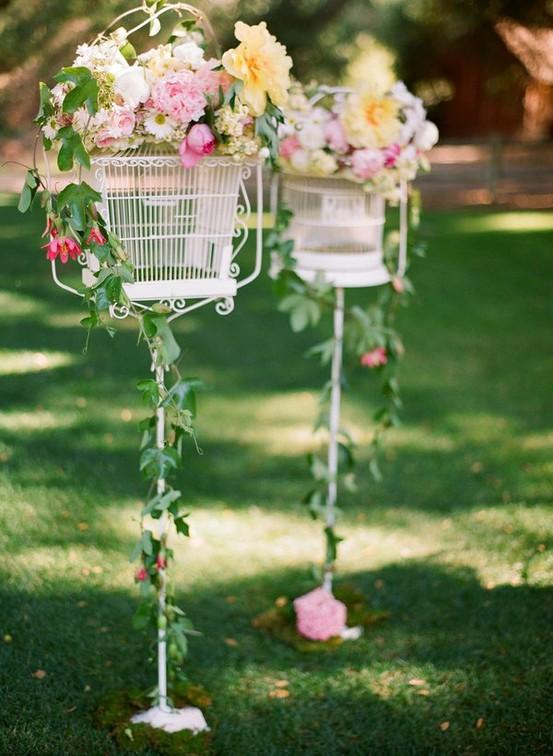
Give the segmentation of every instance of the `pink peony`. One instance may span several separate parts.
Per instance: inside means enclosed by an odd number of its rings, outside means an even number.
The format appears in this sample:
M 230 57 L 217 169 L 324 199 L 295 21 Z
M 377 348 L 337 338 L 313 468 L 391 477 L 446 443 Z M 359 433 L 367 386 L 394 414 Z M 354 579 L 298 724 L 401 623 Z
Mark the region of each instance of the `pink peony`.
M 380 150 L 372 148 L 356 149 L 352 156 L 352 170 L 355 176 L 363 180 L 367 180 L 372 178 L 378 174 L 384 166 L 384 156 Z
M 401 146 L 395 142 L 384 150 L 384 164 L 386 168 L 393 168 L 396 164 L 398 158 L 401 153 Z
M 194 167 L 200 161 L 203 156 L 211 154 L 214 150 L 216 145 L 216 140 L 210 128 L 205 124 L 194 124 L 188 134 L 181 144 L 179 150 L 180 157 L 183 167 L 188 168 Z
M 97 227 L 93 227 L 90 232 L 85 243 L 89 244 L 96 243 L 100 245 L 103 245 L 107 242 L 103 235 Z
M 207 95 L 214 96 L 219 94 L 220 87 L 225 93 L 232 83 L 232 77 L 225 71 L 212 69 L 221 64 L 215 59 L 211 59 L 199 67 L 195 73 L 196 80 L 200 85 L 202 89 Z
M 388 362 L 386 351 L 384 347 L 376 347 L 376 348 L 363 354 L 360 359 L 360 364 L 365 367 L 371 368 L 383 366 Z
M 187 126 L 192 121 L 197 121 L 204 114 L 207 102 L 201 77 L 199 78 L 191 72 L 186 70 L 167 74 L 154 86 L 152 93 L 152 99 L 155 109 L 168 115 L 178 122 L 182 126 Z
M 47 245 L 44 245 L 47 250 L 47 259 L 53 261 L 59 257 L 60 261 L 64 264 L 68 262 L 69 258 L 75 260 L 82 251 L 80 245 L 73 239 L 69 237 L 60 237 L 55 233 Z
M 348 151 L 349 147 L 342 124 L 337 118 L 335 118 L 325 124 L 324 130 L 324 134 L 328 144 L 333 151 L 340 153 L 344 153 Z
M 318 588 L 294 600 L 294 608 L 296 612 L 296 627 L 299 634 L 311 640 L 325 641 L 332 637 L 339 636 L 346 625 L 347 611 L 345 604 L 335 599 L 331 593 L 322 588 Z
M 110 111 L 108 119 L 96 136 L 95 141 L 97 146 L 101 149 L 105 149 L 110 147 L 120 139 L 131 136 L 136 125 L 136 118 L 134 112 L 128 108 L 122 107 L 117 107 Z
M 148 573 L 145 567 L 141 567 L 136 571 L 135 576 L 135 580 L 138 582 L 145 582 L 148 577 Z
M 284 138 L 280 143 L 279 151 L 281 156 L 285 159 L 290 159 L 294 153 L 301 149 L 301 144 L 297 135 L 294 135 Z

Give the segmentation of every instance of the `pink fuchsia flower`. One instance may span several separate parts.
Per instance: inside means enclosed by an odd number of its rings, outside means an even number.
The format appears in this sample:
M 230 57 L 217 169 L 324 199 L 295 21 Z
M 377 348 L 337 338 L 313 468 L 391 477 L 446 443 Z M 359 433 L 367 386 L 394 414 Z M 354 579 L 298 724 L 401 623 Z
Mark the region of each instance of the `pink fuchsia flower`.
M 100 245 L 103 245 L 107 242 L 103 235 L 97 227 L 93 227 L 90 232 L 85 243 L 89 244 L 96 243 Z
M 279 151 L 281 156 L 285 159 L 290 159 L 294 153 L 301 149 L 301 144 L 297 135 L 293 135 L 285 138 L 280 142 Z
M 355 176 L 362 180 L 369 180 L 378 174 L 384 168 L 384 156 L 380 150 L 375 148 L 356 149 L 352 156 L 352 170 Z
M 207 103 L 203 81 L 193 73 L 187 70 L 166 74 L 154 87 L 152 93 L 152 99 L 155 109 L 170 116 L 179 124 L 186 127 L 190 122 L 198 120 L 204 114 Z
M 391 280 L 392 286 L 395 292 L 400 294 L 405 291 L 405 283 L 403 279 L 399 276 L 394 276 Z
M 165 570 L 167 566 L 167 561 L 165 557 L 159 554 L 156 560 L 156 568 L 159 570 Z
M 397 164 L 397 160 L 401 153 L 401 147 L 398 143 L 394 143 L 387 147 L 384 151 L 384 166 L 387 168 L 392 168 Z
M 336 117 L 326 123 L 324 127 L 324 133 L 327 143 L 333 151 L 340 153 L 345 153 L 348 151 L 349 147 L 342 124 Z
M 60 237 L 55 235 L 45 247 L 48 250 L 46 256 L 48 260 L 54 261 L 59 257 L 60 261 L 64 264 L 68 262 L 69 258 L 75 260 L 81 254 L 82 250 L 79 244 L 74 240 L 68 237 Z
M 371 368 L 378 367 L 385 365 L 388 361 L 387 353 L 384 347 L 376 347 L 376 348 L 363 354 L 360 359 L 360 364 L 365 367 Z
M 201 159 L 202 157 L 210 154 L 214 151 L 216 144 L 216 140 L 210 128 L 205 124 L 194 124 L 180 146 L 179 153 L 183 167 L 188 168 L 194 167 Z
M 333 637 L 339 636 L 346 625 L 347 611 L 345 604 L 335 599 L 331 593 L 322 588 L 318 588 L 294 600 L 294 607 L 296 614 L 296 627 L 299 634 L 311 640 L 325 641 Z
M 148 573 L 145 567 L 141 567 L 136 571 L 135 576 L 135 581 L 140 582 L 144 582 L 146 581 L 148 577 Z

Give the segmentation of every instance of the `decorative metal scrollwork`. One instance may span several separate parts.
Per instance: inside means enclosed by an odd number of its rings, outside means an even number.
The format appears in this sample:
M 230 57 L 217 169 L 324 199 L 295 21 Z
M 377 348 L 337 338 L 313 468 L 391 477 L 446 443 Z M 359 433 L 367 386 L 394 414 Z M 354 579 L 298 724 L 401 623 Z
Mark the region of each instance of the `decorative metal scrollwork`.
M 215 307 L 216 312 L 220 315 L 227 315 L 231 313 L 234 309 L 234 297 L 226 297 L 218 301 Z

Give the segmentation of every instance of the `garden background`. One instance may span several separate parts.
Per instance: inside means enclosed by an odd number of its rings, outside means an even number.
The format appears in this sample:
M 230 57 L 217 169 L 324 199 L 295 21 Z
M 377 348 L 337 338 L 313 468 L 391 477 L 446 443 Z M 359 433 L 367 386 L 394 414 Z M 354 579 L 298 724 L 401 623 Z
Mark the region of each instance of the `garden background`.
M 224 319 L 207 309 L 184 317 L 177 326 L 186 373 L 200 375 L 211 389 L 201 396 L 198 427 L 203 457 L 190 448 L 179 484 L 190 504 L 193 537 L 179 548 L 175 576 L 182 602 L 204 636 L 191 642 L 189 677 L 208 688 L 214 703 L 205 712 L 213 728 L 216 754 L 531 754 L 552 752 L 553 540 L 550 514 L 553 434 L 551 330 L 553 114 L 553 10 L 548 2 L 425 0 L 204 2 L 226 44 L 235 18 L 265 19 L 294 56 L 298 77 L 348 82 L 372 76 L 386 83 L 392 69 L 424 98 L 443 135 L 430 174 L 419 182 L 426 208 L 421 229 L 429 254 L 412 268 L 418 297 L 400 319 L 407 350 L 401 370 L 404 404 L 403 425 L 390 434 L 383 483 L 374 484 L 363 464 L 363 447 L 370 439 L 376 387 L 360 370 L 353 373 L 343 412 L 360 446 L 359 491 L 345 495 L 340 579 L 364 591 L 375 608 L 389 610 L 391 619 L 332 654 L 301 655 L 251 627 L 251 618 L 275 602 L 298 595 L 313 586 L 307 563 L 320 557 L 320 530 L 298 503 L 306 487 L 305 455 L 313 446 L 311 425 L 325 369 L 303 356 L 315 335 L 292 335 L 265 276 L 240 294 L 234 314 Z M 10 165 L 1 172 L 0 490 L 1 540 L 0 674 L 2 681 L 0 754 L 116 754 L 108 734 L 94 729 L 93 713 L 103 694 L 122 685 L 149 686 L 155 673 L 142 640 L 130 627 L 136 599 L 128 557 L 138 526 L 136 519 L 144 486 L 137 468 L 137 422 L 144 413 L 134 384 L 148 368 L 129 328 L 114 340 L 97 333 L 85 357 L 80 304 L 54 287 L 40 249 L 41 217 L 20 217 L 13 192 L 24 173 Z M 29 160 L 37 78 L 46 78 L 69 58 L 73 47 L 129 3 L 70 0 L 0 2 L 1 159 Z

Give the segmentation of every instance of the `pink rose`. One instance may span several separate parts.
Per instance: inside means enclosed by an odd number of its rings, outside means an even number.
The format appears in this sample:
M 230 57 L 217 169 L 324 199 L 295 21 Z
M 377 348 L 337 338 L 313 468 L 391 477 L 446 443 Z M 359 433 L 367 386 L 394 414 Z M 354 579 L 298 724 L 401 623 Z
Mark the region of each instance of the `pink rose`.
M 215 59 L 211 59 L 200 66 L 195 73 L 196 79 L 205 93 L 212 96 L 218 95 L 220 87 L 225 93 L 232 83 L 232 79 L 226 71 L 212 69 L 221 64 Z
M 318 588 L 294 600 L 294 607 L 296 614 L 296 627 L 299 634 L 311 640 L 325 641 L 332 637 L 339 636 L 346 625 L 347 611 L 345 604 L 335 599 L 331 593 L 322 588 Z
M 187 126 L 190 122 L 199 120 L 204 113 L 207 103 L 201 78 L 196 77 L 192 72 L 186 70 L 167 74 L 155 86 L 152 92 L 152 99 L 155 109 L 168 115 L 174 119 L 182 126 Z
M 179 150 L 180 157 L 183 167 L 188 168 L 194 167 L 200 161 L 203 156 L 211 154 L 214 150 L 216 145 L 216 140 L 210 128 L 205 124 L 194 124 L 188 134 L 181 144 Z
M 324 131 L 324 135 L 331 149 L 336 152 L 340 153 L 344 153 L 348 151 L 349 147 L 342 124 L 337 118 L 335 118 L 325 124 Z
M 388 362 L 386 351 L 384 347 L 378 347 L 363 354 L 360 359 L 360 364 L 365 367 L 371 368 L 383 366 Z
M 384 164 L 386 168 L 393 168 L 396 164 L 398 158 L 401 153 L 401 147 L 398 143 L 394 143 L 384 150 Z
M 298 136 L 294 134 L 294 135 L 284 138 L 280 143 L 279 151 L 281 156 L 285 159 L 290 159 L 294 153 L 300 149 L 301 145 Z
M 122 108 L 113 112 L 112 119 L 112 128 L 117 131 L 119 137 L 127 137 L 131 135 L 136 125 L 136 119 L 133 111 L 126 108 Z
M 110 147 L 117 141 L 117 137 L 113 135 L 112 129 L 106 128 L 100 130 L 96 136 L 95 141 L 97 147 L 101 149 L 105 149 Z
M 59 257 L 60 261 L 64 264 L 68 262 L 69 258 L 75 260 L 81 254 L 82 250 L 80 246 L 76 241 L 69 237 L 59 237 L 57 233 L 51 239 L 48 244 L 44 245 L 47 250 L 46 256 L 48 260 L 54 261 Z
M 381 171 L 384 166 L 384 156 L 380 150 L 372 148 L 355 150 L 352 156 L 352 170 L 355 176 L 363 180 L 367 180 L 374 177 Z

